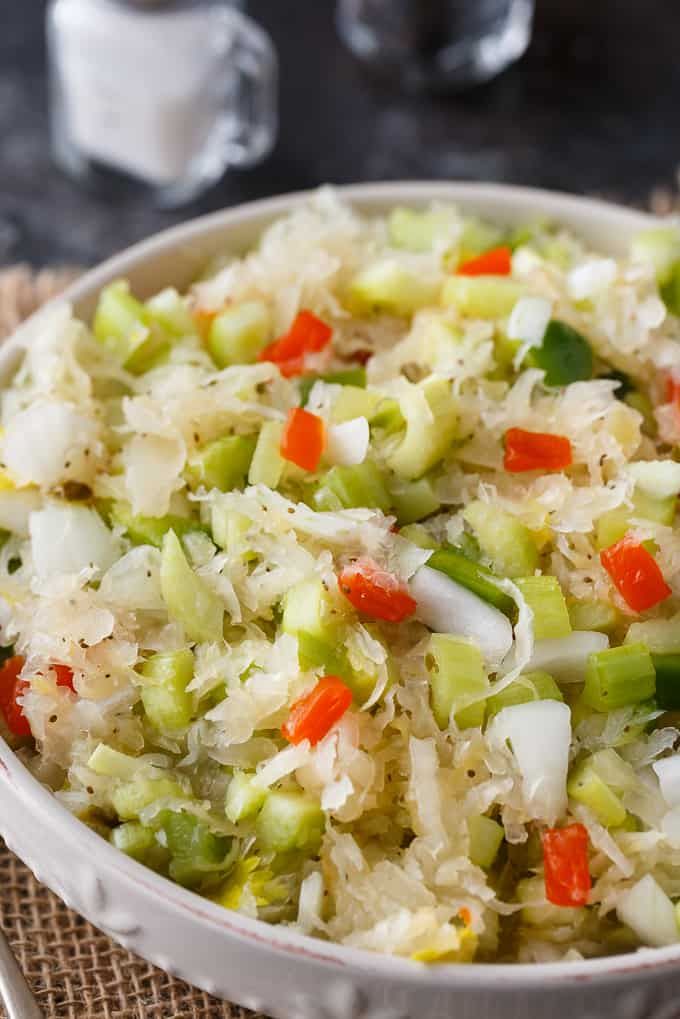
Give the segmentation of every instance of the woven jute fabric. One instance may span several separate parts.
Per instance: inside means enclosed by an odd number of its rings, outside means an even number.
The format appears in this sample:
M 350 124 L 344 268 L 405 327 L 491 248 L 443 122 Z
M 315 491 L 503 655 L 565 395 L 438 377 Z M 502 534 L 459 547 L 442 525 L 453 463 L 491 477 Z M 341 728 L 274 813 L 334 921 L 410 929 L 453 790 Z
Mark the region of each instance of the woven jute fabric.
M 0 842 L 0 920 L 14 952 L 47 1019 L 249 1019 L 253 1014 L 235 1006 L 221 1002 L 148 964 L 120 947 L 71 910 L 37 881 L 29 870 Z M 20 266 L 0 271 L 0 340 L 42 303 L 59 291 L 78 274 L 74 269 L 34 273 L 28 267 Z M 0 1015 L 6 1016 L 0 1005 Z

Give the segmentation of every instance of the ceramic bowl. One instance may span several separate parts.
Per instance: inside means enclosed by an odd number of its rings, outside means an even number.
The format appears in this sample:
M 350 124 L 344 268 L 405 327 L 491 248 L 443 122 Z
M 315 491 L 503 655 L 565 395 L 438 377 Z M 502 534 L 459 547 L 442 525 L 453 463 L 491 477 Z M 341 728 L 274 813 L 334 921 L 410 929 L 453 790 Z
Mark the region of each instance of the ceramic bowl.
M 27 771 L 0 739 L 0 831 L 13 851 L 64 901 L 121 944 L 165 970 L 223 998 L 282 1019 L 479 1019 L 542 1019 L 614 1017 L 618 1019 L 673 1019 L 680 1010 L 673 1000 L 680 992 L 680 946 L 569 964 L 429 966 L 322 942 L 234 914 L 177 886 L 123 855 L 69 814 Z M 80 279 L 66 294 L 80 316 L 90 315 L 100 287 L 115 277 L 128 277 L 135 292 L 145 297 L 165 285 L 186 286 L 210 256 L 226 249 L 245 251 L 267 224 L 305 199 L 301 194 L 249 204 L 192 221 L 127 250 Z M 556 219 L 605 252 L 622 253 L 632 233 L 652 222 L 648 216 L 605 203 L 541 191 L 490 185 L 410 183 L 354 186 L 343 189 L 345 197 L 363 212 L 382 212 L 397 204 L 422 204 L 434 199 L 457 201 L 464 209 L 510 225 L 543 216 Z M 19 336 L 8 341 L 0 355 L 0 379 L 7 380 L 19 356 Z

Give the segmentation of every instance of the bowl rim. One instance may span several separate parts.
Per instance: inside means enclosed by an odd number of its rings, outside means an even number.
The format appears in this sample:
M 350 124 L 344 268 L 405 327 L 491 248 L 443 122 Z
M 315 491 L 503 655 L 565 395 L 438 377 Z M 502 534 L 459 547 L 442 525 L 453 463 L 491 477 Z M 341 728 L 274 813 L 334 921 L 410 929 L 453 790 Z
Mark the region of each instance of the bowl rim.
M 411 960 L 326 941 L 230 911 L 174 883 L 120 852 L 71 814 L 46 787 L 41 784 L 0 737 L 0 777 L 6 779 L 22 799 L 22 803 L 58 831 L 64 841 L 78 844 L 96 863 L 139 894 L 161 896 L 177 914 L 253 943 L 265 944 L 271 951 L 340 966 L 344 972 L 351 971 L 446 991 L 457 989 L 471 991 L 492 985 L 497 991 L 544 990 L 549 986 L 636 979 L 645 971 L 656 975 L 677 966 L 680 959 L 680 945 L 573 962 L 471 964 L 462 966 L 428 966 Z M 334 186 L 340 197 L 360 207 L 448 200 L 470 206 L 492 203 L 511 210 L 518 205 L 535 204 L 539 213 L 557 221 L 574 216 L 589 216 L 632 231 L 659 222 L 650 214 L 598 199 L 542 189 L 487 183 L 427 181 L 398 181 Z M 66 301 L 75 304 L 97 292 L 107 281 L 152 257 L 218 230 L 228 231 L 238 225 L 270 220 L 309 200 L 318 188 L 248 202 L 197 217 L 166 229 L 119 252 L 84 274 L 49 305 Z M 3 346 L 3 352 L 22 345 L 22 335 L 44 311 L 39 308 Z

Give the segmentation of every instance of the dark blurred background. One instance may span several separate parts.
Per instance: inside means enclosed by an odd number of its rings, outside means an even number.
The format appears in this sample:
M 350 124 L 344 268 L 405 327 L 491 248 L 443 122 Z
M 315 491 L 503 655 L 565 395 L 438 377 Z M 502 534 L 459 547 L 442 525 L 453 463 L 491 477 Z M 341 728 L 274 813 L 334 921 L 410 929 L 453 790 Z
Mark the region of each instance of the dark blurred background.
M 646 206 L 654 189 L 674 189 L 680 154 L 680 0 L 538 0 L 533 41 L 523 60 L 489 84 L 454 98 L 409 97 L 370 79 L 343 48 L 334 30 L 332 0 L 250 0 L 246 10 L 269 30 L 277 46 L 281 65 L 281 121 L 278 145 L 266 162 L 254 170 L 232 172 L 201 200 L 174 212 L 162 211 L 117 192 L 96 199 L 52 167 L 48 150 L 43 29 L 45 0 L 0 0 L 0 265 L 23 260 L 39 265 L 68 262 L 86 265 L 178 220 L 248 199 L 333 182 L 410 178 L 465 179 L 511 182 L 606 196 Z

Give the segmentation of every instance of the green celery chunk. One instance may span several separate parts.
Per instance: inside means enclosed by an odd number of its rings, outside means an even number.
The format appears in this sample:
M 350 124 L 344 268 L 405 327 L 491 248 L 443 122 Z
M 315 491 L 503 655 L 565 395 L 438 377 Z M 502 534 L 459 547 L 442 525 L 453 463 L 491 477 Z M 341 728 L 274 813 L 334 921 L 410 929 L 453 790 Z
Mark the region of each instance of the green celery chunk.
M 492 505 L 478 500 L 468 504 L 463 513 L 464 519 L 472 528 L 482 551 L 491 561 L 494 571 L 500 576 L 513 578 L 531 576 L 538 566 L 538 551 L 530 531 L 514 516 Z
M 553 319 L 546 329 L 541 346 L 531 348 L 527 356 L 527 361 L 531 366 L 541 369 L 545 372 L 545 384 L 549 386 L 565 386 L 576 381 L 591 379 L 593 374 L 593 357 L 591 348 L 587 340 L 578 332 L 566 323 Z
M 387 398 L 380 393 L 354 384 L 344 384 L 334 400 L 331 409 L 332 423 L 339 424 L 363 416 L 371 423 L 378 409 L 383 403 L 387 402 Z
M 464 276 L 452 275 L 444 283 L 441 295 L 441 303 L 445 306 L 455 306 L 462 315 L 473 318 L 491 319 L 502 318 L 510 314 L 517 301 L 523 294 L 522 286 L 509 278 L 501 276 Z
M 595 545 L 598 550 L 607 548 L 619 541 L 626 533 L 630 526 L 631 511 L 626 507 L 618 507 L 602 514 L 596 522 L 595 535 Z
M 383 312 L 400 316 L 409 316 L 419 309 L 437 302 L 440 286 L 438 281 L 428 279 L 421 273 L 407 267 L 395 258 L 384 258 L 367 266 L 358 272 L 350 282 L 345 301 L 349 309 L 356 315 L 364 315 Z
M 656 673 L 656 699 L 659 707 L 665 710 L 680 710 L 680 653 L 670 654 L 653 654 L 652 659 Z
M 263 805 L 267 796 L 267 790 L 257 784 L 253 776 L 244 772 L 235 771 L 227 788 L 225 803 L 225 810 L 227 818 L 233 823 L 255 817 Z
M 314 506 L 320 510 L 336 510 L 344 508 L 370 508 L 379 509 L 386 513 L 390 508 L 392 502 L 381 471 L 373 461 L 367 459 L 362 464 L 351 466 L 334 466 L 322 478 L 314 494 Z
M 421 548 L 426 549 L 438 550 L 440 547 L 438 543 L 424 527 L 416 523 L 405 525 L 400 530 L 400 536 L 410 541 L 415 545 Z
M 401 401 L 400 408 L 406 420 L 406 432 L 398 447 L 387 458 L 388 465 L 401 479 L 414 480 L 422 476 L 444 456 L 455 437 L 458 425 L 458 414 L 456 401 L 452 395 L 450 383 L 446 379 L 437 378 L 423 383 L 421 387 L 431 413 L 425 416 L 420 402 Z
M 571 626 L 573 630 L 591 630 L 608 633 L 616 628 L 620 619 L 619 613 L 614 606 L 604 600 L 594 599 L 581 599 L 573 600 L 569 599 L 568 604 L 568 609 Z
M 282 629 L 287 633 L 294 634 L 305 633 L 323 642 L 334 644 L 338 626 L 341 618 L 339 609 L 331 598 L 320 577 L 313 577 L 299 582 L 289 589 L 283 601 Z
M 388 235 L 392 246 L 416 252 L 432 251 L 435 242 L 444 242 L 455 237 L 456 217 L 452 210 L 445 209 L 433 210 L 417 210 L 405 207 L 398 207 L 392 210 L 388 219 Z
M 185 474 L 191 487 L 196 488 L 202 485 L 208 490 L 217 489 L 227 492 L 244 486 L 252 460 L 257 440 L 255 436 L 227 436 L 211 442 L 202 448 L 190 462 L 186 469 Z
M 111 833 L 111 841 L 115 847 L 134 859 L 145 863 L 158 845 L 154 831 L 138 822 L 129 821 L 113 829 Z
M 179 540 L 171 529 L 165 536 L 162 543 L 160 578 L 162 596 L 170 617 L 183 625 L 188 641 L 219 641 L 223 638 L 224 603 L 193 570 L 187 560 Z
M 298 639 L 298 652 L 300 667 L 304 670 L 316 668 L 323 668 L 326 674 L 339 676 L 345 680 L 351 672 L 348 660 L 340 646 L 336 643 L 321 638 L 305 631 L 301 631 L 297 633 Z
M 534 637 L 538 640 L 566 637 L 572 630 L 567 605 L 556 577 L 546 575 L 519 578 L 515 581 L 527 603 L 534 613 Z
M 152 517 L 133 515 L 130 507 L 127 503 L 117 502 L 112 505 L 110 513 L 111 523 L 120 526 L 125 532 L 131 541 L 136 544 L 150 544 L 160 548 L 167 533 L 172 530 L 180 537 L 196 531 L 205 531 L 205 527 L 197 520 L 171 514 L 161 517 Z
M 318 852 L 325 828 L 325 816 L 319 805 L 315 800 L 300 792 L 273 791 L 268 796 L 257 818 L 256 831 L 259 844 L 264 850 L 280 854 L 298 850 L 313 856 Z
M 381 430 L 384 435 L 392 435 L 406 427 L 406 420 L 403 414 L 399 402 L 395 399 L 387 397 L 381 399 L 374 411 L 368 419 L 372 428 Z
M 214 361 L 221 368 L 233 365 L 254 363 L 257 359 L 258 355 L 270 340 L 272 325 L 269 307 L 262 301 L 255 300 L 236 304 L 214 317 L 208 332 L 207 347 Z
M 125 280 L 118 280 L 105 287 L 101 292 L 93 320 L 93 331 L 97 340 L 110 350 L 113 355 L 131 372 L 142 373 L 167 344 L 167 335 L 155 325 L 147 309 L 144 305 L 131 295 L 129 285 Z
M 596 526 L 596 545 L 598 549 L 608 548 L 622 538 L 630 528 L 632 519 L 637 517 L 670 526 L 674 523 L 677 505 L 677 496 L 664 497 L 660 499 L 652 497 L 636 486 L 632 498 L 633 507 L 620 506 L 603 514 L 598 518 Z
M 638 643 L 608 649 L 591 654 L 588 660 L 583 698 L 585 703 L 596 710 L 604 712 L 635 704 L 654 697 L 656 686 L 655 668 L 649 650 L 644 644 Z
M 221 548 L 232 554 L 240 553 L 248 554 L 245 538 L 253 523 L 249 517 L 234 510 L 229 510 L 218 504 L 213 504 L 211 511 L 211 531 L 214 542 Z
M 164 289 L 147 301 L 145 305 L 146 311 L 149 317 L 156 322 L 167 332 L 178 338 L 182 338 L 196 335 L 197 331 L 196 326 L 187 305 L 186 298 L 182 297 L 175 288 L 169 287 Z
M 430 637 L 425 660 L 430 679 L 432 710 L 438 726 L 443 730 L 447 728 L 453 711 L 457 727 L 462 729 L 483 724 L 485 712 L 484 696 L 488 693 L 489 682 L 483 667 L 483 657 L 477 646 L 465 640 L 446 634 L 432 633 Z M 475 703 L 469 703 L 475 698 Z
M 564 700 L 562 693 L 552 676 L 545 672 L 535 671 L 520 676 L 497 694 L 492 695 L 487 701 L 487 718 L 491 717 L 507 707 L 530 702 L 536 700 Z
M 493 865 L 504 839 L 504 830 L 502 826 L 492 819 L 483 815 L 468 817 L 469 847 L 469 858 L 474 865 L 487 870 Z
M 555 905 L 546 900 L 545 887 L 545 879 L 543 875 L 538 875 L 528 878 L 524 878 L 519 881 L 516 888 L 516 900 L 523 905 L 520 914 L 522 923 L 532 927 L 544 928 L 559 927 L 563 925 L 575 925 L 583 916 L 586 910 L 582 907 L 571 907 Z
M 164 811 L 160 816 L 161 826 L 165 834 L 171 858 L 169 869 L 170 876 L 178 883 L 189 887 L 196 886 L 207 875 L 226 870 L 231 841 L 228 837 L 213 834 L 205 823 L 185 811 Z
M 137 670 L 144 681 L 141 691 L 141 698 L 145 713 L 154 727 L 161 731 L 183 729 L 190 723 L 193 712 L 193 700 L 186 688 L 193 677 L 194 661 L 192 652 L 188 648 L 172 652 L 157 653 L 145 661 Z
M 104 743 L 99 743 L 88 760 L 87 765 L 95 774 L 102 776 L 130 780 L 134 779 L 139 767 L 138 759 L 115 749 Z
M 139 779 L 121 784 L 111 792 L 111 801 L 114 809 L 121 820 L 138 820 L 140 813 L 144 808 L 161 799 L 173 798 L 186 799 L 187 795 L 181 785 L 176 781 L 167 777 L 162 777 L 157 779 Z
M 675 266 L 680 258 L 680 234 L 676 227 L 655 227 L 640 232 L 634 236 L 630 246 L 631 259 L 636 262 L 651 264 L 654 269 L 657 280 L 661 286 L 669 282 L 672 278 Z
M 567 791 L 569 796 L 588 807 L 595 815 L 598 820 L 607 828 L 618 827 L 624 823 L 627 816 L 627 812 L 620 799 L 598 773 L 594 764 L 593 758 L 586 758 L 573 769 L 567 784 Z
M 300 405 L 304 407 L 307 403 L 312 388 L 315 382 L 319 380 L 331 384 L 360 388 L 366 388 L 366 370 L 362 365 L 352 368 L 316 375 L 308 375 L 301 378 L 299 382 Z
M 661 498 L 657 498 L 646 493 L 636 486 L 633 495 L 633 516 L 650 520 L 666 526 L 672 526 L 675 518 L 678 499 L 676 495 Z
M 444 573 L 453 580 L 465 587 L 509 616 L 516 614 L 516 605 L 513 599 L 494 583 L 494 575 L 491 570 L 482 565 L 471 560 L 461 552 L 453 548 L 437 549 L 428 561 L 427 565 Z
M 250 485 L 262 484 L 270 488 L 275 489 L 279 483 L 286 463 L 280 454 L 280 447 L 283 430 L 283 423 L 276 421 L 267 421 L 262 425 L 252 457 L 248 474 L 248 481 Z
M 425 477 L 419 480 L 405 483 L 393 487 L 391 492 L 393 504 L 397 519 L 397 523 L 401 526 L 412 524 L 437 512 L 442 505 L 434 492 L 432 482 Z

